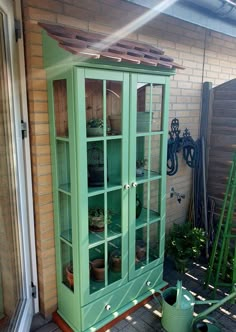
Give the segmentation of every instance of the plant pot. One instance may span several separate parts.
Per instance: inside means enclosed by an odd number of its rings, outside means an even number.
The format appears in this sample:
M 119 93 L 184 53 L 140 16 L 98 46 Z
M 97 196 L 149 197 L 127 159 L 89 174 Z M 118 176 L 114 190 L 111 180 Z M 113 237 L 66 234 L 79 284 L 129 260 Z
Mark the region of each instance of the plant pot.
M 144 167 L 138 167 L 140 168 L 136 168 L 136 175 L 137 177 L 141 177 L 144 176 Z
M 96 281 L 104 281 L 105 277 L 105 272 L 104 259 L 94 259 L 90 264 L 91 268 L 92 276 Z
M 104 216 L 94 217 L 96 216 L 89 216 L 89 229 L 94 232 L 103 232 L 104 230 Z
M 121 270 L 121 254 L 119 250 L 116 250 L 112 252 L 110 258 L 110 269 L 114 272 L 120 272 Z
M 188 259 L 186 258 L 174 258 L 174 259 L 176 270 L 182 273 L 185 273 L 187 270 Z
M 70 264 L 66 266 L 66 277 L 68 282 L 70 286 L 71 287 L 75 286 L 74 285 L 73 268 L 71 264 Z
M 96 128 L 91 127 L 87 127 L 87 136 L 90 137 L 103 136 L 103 128 L 99 127 L 94 127 Z

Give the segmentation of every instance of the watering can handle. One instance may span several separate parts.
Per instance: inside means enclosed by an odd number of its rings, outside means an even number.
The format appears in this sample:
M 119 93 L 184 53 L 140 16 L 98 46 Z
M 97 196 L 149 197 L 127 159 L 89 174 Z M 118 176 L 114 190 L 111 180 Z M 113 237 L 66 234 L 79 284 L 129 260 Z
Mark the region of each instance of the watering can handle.
M 162 308 L 162 304 L 159 298 L 159 295 L 158 297 L 154 294 L 153 293 L 153 297 L 157 304 L 159 304 Z M 159 290 L 158 289 L 158 293 L 160 293 L 161 298 L 163 296 L 163 292 Z

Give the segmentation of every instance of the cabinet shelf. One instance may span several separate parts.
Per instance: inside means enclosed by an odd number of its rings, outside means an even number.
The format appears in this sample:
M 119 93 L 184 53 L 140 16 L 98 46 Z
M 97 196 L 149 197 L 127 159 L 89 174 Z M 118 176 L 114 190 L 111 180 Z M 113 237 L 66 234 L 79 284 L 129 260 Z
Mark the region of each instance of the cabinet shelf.
M 70 241 L 71 240 L 61 235 L 60 240 L 61 238 L 61 241 L 71 247 L 72 247 L 72 242 Z
M 64 241 L 65 239 L 67 243 L 72 244 L 72 229 L 67 229 L 63 231 L 62 231 L 60 236 Z
M 103 187 L 88 187 L 88 197 L 94 196 L 100 194 L 104 193 L 105 192 L 105 188 Z M 107 187 L 106 191 L 109 192 L 121 189 L 123 187 L 120 184 L 110 183 L 110 181 Z
M 118 217 L 113 217 L 112 223 L 107 226 L 107 237 L 110 240 L 117 239 L 115 238 L 121 237 L 121 226 L 119 220 L 118 222 Z M 89 247 L 92 247 L 94 244 L 97 245 L 102 242 L 104 241 L 104 232 L 97 232 L 89 231 Z
M 58 191 L 65 193 L 63 194 L 71 195 L 71 185 L 70 183 L 68 184 L 61 184 L 58 189 Z
M 148 170 L 144 170 L 144 174 L 141 176 L 136 176 L 136 179 L 137 183 L 143 183 L 147 181 L 148 180 L 158 180 L 162 178 L 162 176 L 156 172 L 152 171 L 150 171 L 150 177 L 149 174 Z
M 69 137 L 65 136 L 65 137 L 56 136 L 56 140 L 59 141 L 65 142 L 69 142 Z

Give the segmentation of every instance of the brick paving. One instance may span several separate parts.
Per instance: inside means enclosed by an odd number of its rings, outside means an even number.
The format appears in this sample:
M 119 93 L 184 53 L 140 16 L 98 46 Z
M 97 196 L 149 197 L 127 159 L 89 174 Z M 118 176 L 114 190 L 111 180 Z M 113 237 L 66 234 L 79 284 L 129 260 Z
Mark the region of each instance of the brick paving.
M 152 332 L 157 331 L 164 332 L 165 330 L 161 324 L 161 305 L 154 299 L 134 312 L 105 332 Z M 164 271 L 164 279 L 168 282 L 170 286 L 175 286 L 177 281 L 182 279 L 183 287 L 192 293 L 196 300 L 207 299 L 205 300 L 213 299 L 213 294 L 210 288 L 204 289 L 203 285 L 206 272 L 206 268 L 204 264 L 198 264 L 194 263 L 185 274 L 179 273 L 175 270 L 174 265 L 170 260 L 166 259 Z M 208 316 L 215 318 L 222 332 L 236 332 L 236 304 L 232 304 L 231 302 L 227 302 L 222 306 L 218 308 Z M 57 332 L 62 331 L 52 322 L 43 320 L 43 319 L 40 315 L 36 315 L 33 321 L 31 332 Z M 194 314 L 200 313 L 208 307 L 208 305 L 194 305 Z M 216 296 L 220 299 L 227 295 L 221 289 Z

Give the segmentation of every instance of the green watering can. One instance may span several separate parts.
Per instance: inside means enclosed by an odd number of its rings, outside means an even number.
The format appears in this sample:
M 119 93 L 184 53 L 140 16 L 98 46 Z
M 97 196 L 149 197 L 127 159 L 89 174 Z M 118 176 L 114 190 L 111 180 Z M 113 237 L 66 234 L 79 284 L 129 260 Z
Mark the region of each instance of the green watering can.
M 213 324 L 203 322 L 203 319 L 210 313 L 226 302 L 236 297 L 236 291 L 221 300 L 196 301 L 189 291 L 182 288 L 182 282 L 178 281 L 176 287 L 170 287 L 163 291 L 164 292 L 160 291 L 162 298 L 162 317 L 161 321 L 162 325 L 167 332 L 220 332 L 220 329 L 212 319 L 207 317 L 208 320 L 213 322 Z M 194 306 L 196 304 L 209 304 L 216 303 L 201 313 L 195 318 L 193 318 Z

